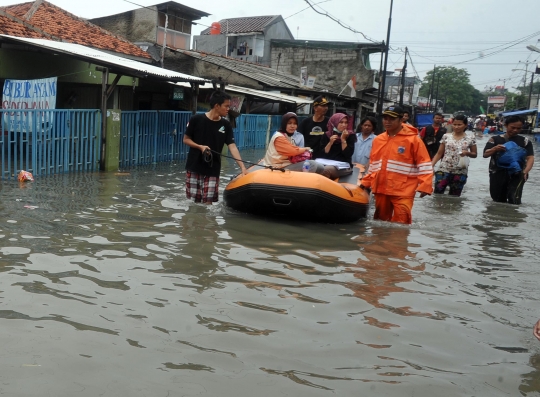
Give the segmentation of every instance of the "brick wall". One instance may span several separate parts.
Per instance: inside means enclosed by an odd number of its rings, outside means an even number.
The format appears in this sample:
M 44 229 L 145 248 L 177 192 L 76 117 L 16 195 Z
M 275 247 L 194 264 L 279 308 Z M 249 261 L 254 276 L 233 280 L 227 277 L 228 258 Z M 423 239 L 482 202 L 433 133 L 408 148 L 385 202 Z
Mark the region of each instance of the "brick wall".
M 357 91 L 372 85 L 373 72 L 365 68 L 361 58 L 359 49 L 334 49 L 318 48 L 286 47 L 281 45 L 279 46 L 272 46 L 271 53 L 271 66 L 274 70 L 278 65 L 278 57 L 279 59 L 279 70 L 286 73 L 300 76 L 300 67 L 307 66 L 309 75 L 317 78 L 316 82 L 328 85 L 332 87 L 339 92 L 347 83 L 353 75 L 356 75 L 357 83 Z

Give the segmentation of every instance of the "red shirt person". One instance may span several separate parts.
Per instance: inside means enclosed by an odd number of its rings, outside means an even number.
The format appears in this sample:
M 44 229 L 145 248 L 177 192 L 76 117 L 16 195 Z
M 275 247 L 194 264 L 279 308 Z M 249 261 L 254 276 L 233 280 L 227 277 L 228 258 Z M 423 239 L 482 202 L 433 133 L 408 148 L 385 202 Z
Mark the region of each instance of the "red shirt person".
M 446 127 L 442 127 L 442 123 L 444 119 L 442 113 L 435 113 L 433 117 L 433 124 L 429 126 L 423 128 L 420 132 L 420 136 L 426 147 L 428 151 L 430 158 L 432 159 L 438 151 L 441 139 L 447 131 Z

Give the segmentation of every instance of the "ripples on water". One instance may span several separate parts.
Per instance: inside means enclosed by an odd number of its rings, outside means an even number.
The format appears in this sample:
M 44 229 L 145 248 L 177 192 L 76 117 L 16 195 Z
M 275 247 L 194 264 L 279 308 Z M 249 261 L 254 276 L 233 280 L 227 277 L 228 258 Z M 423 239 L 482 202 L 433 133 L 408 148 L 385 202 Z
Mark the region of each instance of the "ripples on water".
M 218 205 L 208 207 L 187 202 L 183 193 L 184 174 L 180 165 L 168 165 L 113 174 L 83 174 L 39 178 L 32 184 L 2 181 L 0 209 L 0 340 L 2 344 L 0 390 L 7 395 L 103 396 L 253 396 L 379 395 L 384 396 L 497 396 L 538 395 L 540 391 L 540 343 L 531 337 L 531 326 L 539 317 L 538 269 L 540 173 L 537 166 L 525 188 L 524 203 L 521 207 L 491 203 L 488 192 L 486 159 L 472 160 L 471 174 L 463 198 L 431 197 L 416 201 L 411 228 L 371 220 L 345 225 L 324 225 L 274 221 L 240 214 Z M 243 153 L 246 158 L 257 159 L 261 152 Z

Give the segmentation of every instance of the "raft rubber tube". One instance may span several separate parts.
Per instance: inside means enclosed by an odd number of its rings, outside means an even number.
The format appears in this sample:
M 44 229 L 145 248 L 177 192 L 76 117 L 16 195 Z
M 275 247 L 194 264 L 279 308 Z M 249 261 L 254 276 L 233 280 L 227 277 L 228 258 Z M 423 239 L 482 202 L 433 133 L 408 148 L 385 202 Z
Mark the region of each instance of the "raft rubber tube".
M 258 215 L 325 223 L 344 223 L 353 222 L 366 217 L 369 207 L 370 196 L 359 186 L 359 180 L 363 169 L 359 166 L 353 168 L 353 174 L 334 181 L 315 173 L 288 171 L 284 172 L 266 169 L 251 170 L 247 175 L 240 175 L 233 179 L 224 190 L 224 199 L 225 205 L 238 211 Z

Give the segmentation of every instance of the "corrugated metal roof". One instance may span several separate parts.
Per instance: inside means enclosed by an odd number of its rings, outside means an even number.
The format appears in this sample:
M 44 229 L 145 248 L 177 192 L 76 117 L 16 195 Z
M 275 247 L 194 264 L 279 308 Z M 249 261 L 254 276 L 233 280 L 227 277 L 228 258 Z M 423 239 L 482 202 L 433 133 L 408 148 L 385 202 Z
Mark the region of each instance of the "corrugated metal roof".
M 262 84 L 270 87 L 285 88 L 294 88 L 300 90 L 310 91 L 310 89 L 299 86 L 300 76 L 295 76 L 284 73 L 265 66 L 238 60 L 217 55 L 213 55 L 199 52 L 184 50 L 175 50 L 181 53 L 205 62 L 211 63 L 258 81 Z M 327 92 L 332 94 L 339 94 L 330 87 L 316 82 L 312 91 L 317 92 Z
M 221 34 L 229 33 L 233 34 L 240 33 L 263 32 L 264 28 L 281 15 L 271 15 L 269 16 L 243 17 L 223 19 L 219 21 L 221 28 Z M 201 32 L 201 35 L 206 35 L 210 34 L 210 29 L 208 28 Z
M 225 88 L 225 92 L 234 92 L 246 94 L 255 97 L 269 99 L 276 102 L 294 103 L 299 105 L 312 104 L 313 100 L 312 99 L 304 98 L 297 97 L 275 92 L 264 91 L 233 85 L 227 85 Z M 212 84 L 201 84 L 199 88 L 206 89 L 213 88 Z M 180 83 L 172 83 L 172 84 L 188 88 L 191 86 L 186 83 L 178 82 Z
M 263 91 L 232 85 L 227 85 L 225 89 L 227 91 L 243 93 L 249 95 L 262 98 L 270 99 L 277 102 L 281 102 L 301 104 L 313 104 L 313 99 L 301 98 L 297 97 L 274 92 Z
M 77 44 L 40 39 L 26 38 L 17 37 L 6 35 L 0 35 L 1 38 L 6 38 L 13 41 L 62 53 L 75 56 L 79 58 L 84 59 L 98 65 L 110 68 L 113 73 L 120 73 L 131 76 L 144 78 L 151 77 L 167 80 L 176 81 L 203 82 L 208 80 L 198 77 L 172 71 L 114 55 Z

